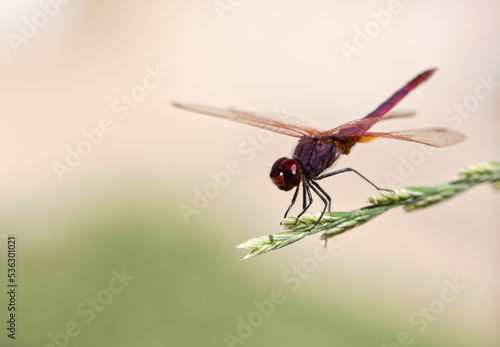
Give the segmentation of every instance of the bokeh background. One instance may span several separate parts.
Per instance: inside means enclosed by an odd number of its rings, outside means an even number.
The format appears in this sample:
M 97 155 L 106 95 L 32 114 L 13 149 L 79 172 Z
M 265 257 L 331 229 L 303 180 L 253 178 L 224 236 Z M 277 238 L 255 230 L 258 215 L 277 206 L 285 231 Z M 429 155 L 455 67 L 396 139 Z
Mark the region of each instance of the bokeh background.
M 418 117 L 376 125 L 379 131 L 435 126 L 452 127 L 468 136 L 462 144 L 428 153 L 415 144 L 380 141 L 359 145 L 335 167 L 353 167 L 381 186 L 433 185 L 450 180 L 461 166 L 500 158 L 500 30 L 498 1 L 233 1 L 228 0 L 154 1 L 75 0 L 69 1 L 1 1 L 0 113 L 0 287 L 0 346 L 276 346 L 500 346 L 499 195 L 485 184 L 447 202 L 419 212 L 407 213 L 396 209 L 331 241 L 326 254 L 316 235 L 278 251 L 240 262 L 246 253 L 234 246 L 251 238 L 281 231 L 279 223 L 292 195 L 276 190 L 267 174 L 276 157 L 292 154 L 296 139 L 279 134 L 251 148 L 252 139 L 261 135 L 257 128 L 173 109 L 172 100 L 296 116 L 323 130 L 366 115 L 410 79 L 427 68 L 438 67 L 438 73 L 399 104 L 397 110 L 418 110 Z M 374 189 L 354 175 L 344 174 L 322 183 L 332 196 L 334 211 L 361 207 Z M 17 340 L 7 339 L 6 236 L 18 236 Z M 233 161 L 237 163 L 240 171 L 186 222 L 178 206 L 191 205 L 195 192 L 214 182 L 210 174 L 222 171 Z M 54 161 L 65 165 L 69 148 L 75 149 L 86 138 L 83 132 L 98 128 L 104 118 L 112 128 L 83 159 L 58 178 L 53 169 Z M 453 302 L 442 305 L 441 294 L 449 280 L 465 286 Z M 480 78 L 493 80 L 490 93 L 473 104 Z M 151 70 L 160 71 L 155 87 L 141 94 L 141 84 Z M 439 312 L 418 325 L 408 319 L 429 306 Z M 122 96 L 135 91 L 140 102 L 118 112 Z M 341 48 L 356 43 L 365 45 L 347 58 Z M 473 111 L 462 117 L 453 108 L 468 102 Z M 128 278 L 121 287 L 113 278 L 124 270 Z M 258 304 L 267 307 L 266 315 L 259 313 Z M 271 308 L 268 300 L 283 295 Z M 360 32 L 370 32 L 363 42 Z M 411 169 L 402 166 L 412 159 Z

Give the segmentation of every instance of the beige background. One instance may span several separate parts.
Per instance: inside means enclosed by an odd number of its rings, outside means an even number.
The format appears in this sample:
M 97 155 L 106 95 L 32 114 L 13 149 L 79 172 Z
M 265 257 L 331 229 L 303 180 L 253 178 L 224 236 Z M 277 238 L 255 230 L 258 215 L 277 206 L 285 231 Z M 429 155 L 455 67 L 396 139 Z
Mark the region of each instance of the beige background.
M 366 115 L 416 74 L 432 66 L 440 69 L 432 78 L 404 100 L 396 109 L 419 111 L 416 118 L 377 125 L 377 131 L 436 126 L 454 127 L 468 136 L 464 143 L 427 154 L 396 187 L 437 184 L 448 180 L 464 165 L 500 158 L 500 92 L 497 86 L 467 117 L 449 122 L 444 114 L 474 95 L 481 77 L 500 82 L 500 51 L 498 15 L 500 8 L 497 1 L 401 1 L 391 19 L 349 63 L 341 51 L 341 43 L 353 44 L 356 31 L 374 21 L 372 12 L 388 11 L 387 1 L 233 1 L 221 20 L 211 0 L 126 2 L 74 0 L 53 9 L 55 15 L 31 38 L 15 47 L 8 41 L 13 32 L 20 34 L 24 21 L 43 10 L 34 0 L 1 3 L 0 120 L 1 257 L 5 257 L 5 234 L 17 234 L 20 287 L 18 341 L 12 342 L 1 333 L 2 346 L 50 344 L 49 333 L 60 332 L 68 321 L 77 321 L 82 332 L 69 340 L 70 345 L 224 345 L 223 333 L 235 334 L 238 316 L 245 317 L 276 288 L 288 297 L 244 342 L 247 346 L 272 344 L 334 346 L 374 345 L 395 341 L 399 331 L 408 330 L 415 346 L 498 346 L 500 314 L 499 249 L 499 196 L 488 186 L 477 187 L 444 204 L 410 214 L 397 209 L 335 239 L 335 251 L 292 292 L 281 276 L 314 254 L 319 234 L 284 249 L 244 262 L 236 262 L 246 254 L 233 246 L 250 238 L 280 231 L 279 221 L 292 196 L 276 190 L 267 176 L 274 159 L 292 153 L 296 139 L 276 134 L 250 162 L 237 148 L 259 129 L 173 109 L 170 102 L 180 101 L 296 116 L 324 130 Z M 354 167 L 379 185 L 393 187 L 385 178 L 398 173 L 402 160 L 421 157 L 422 149 L 414 144 L 380 141 L 357 147 L 335 167 Z M 137 278 L 87 325 L 75 311 L 77 305 L 106 286 L 111 270 L 125 268 Z M 223 170 L 231 160 L 240 164 L 241 172 L 187 225 L 183 219 L 178 204 L 190 204 L 195 190 L 211 182 L 210 173 Z M 363 206 L 374 190 L 354 175 L 344 174 L 322 183 L 332 197 L 334 210 L 348 210 Z M 410 315 L 440 295 L 444 280 L 456 278 L 469 287 L 421 334 L 407 322 Z M 85 138 L 81 131 L 97 128 L 104 117 L 111 119 L 114 128 L 60 183 L 52 169 L 53 162 L 64 163 L 68 146 L 74 148 Z M 169 73 L 123 121 L 112 109 L 113 102 L 142 83 L 149 67 Z M 1 296 L 0 318 L 5 321 L 7 297 Z M 1 265 L 0 274 L 4 282 L 5 265 Z

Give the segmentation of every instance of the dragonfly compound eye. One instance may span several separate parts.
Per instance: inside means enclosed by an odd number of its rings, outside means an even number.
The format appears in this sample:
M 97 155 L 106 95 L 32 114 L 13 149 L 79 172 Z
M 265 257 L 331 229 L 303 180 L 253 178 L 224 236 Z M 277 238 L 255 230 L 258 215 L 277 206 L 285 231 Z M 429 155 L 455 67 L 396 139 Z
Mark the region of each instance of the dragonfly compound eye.
M 274 184 L 281 190 L 288 191 L 300 184 L 301 177 L 301 173 L 299 165 L 297 161 L 284 157 L 282 157 L 275 161 L 272 168 L 270 173 L 270 177 Z

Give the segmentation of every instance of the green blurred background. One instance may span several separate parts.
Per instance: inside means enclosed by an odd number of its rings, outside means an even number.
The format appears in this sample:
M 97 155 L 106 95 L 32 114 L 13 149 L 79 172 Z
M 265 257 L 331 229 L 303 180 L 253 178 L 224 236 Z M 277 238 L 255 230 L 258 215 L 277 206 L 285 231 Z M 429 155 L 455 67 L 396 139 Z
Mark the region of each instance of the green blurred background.
M 414 144 L 383 141 L 358 146 L 335 167 L 354 167 L 381 186 L 432 185 L 450 180 L 460 167 L 485 160 L 500 160 L 500 92 L 495 84 L 500 80 L 499 4 L 495 1 L 400 1 L 398 9 L 348 62 L 341 50 L 342 42 L 353 45 L 355 36 L 391 6 L 385 1 L 330 2 L 198 1 L 156 1 L 134 2 L 73 0 L 64 5 L 50 1 L 1 2 L 0 18 L 2 23 L 0 149 L 3 166 L 0 175 L 0 293 L 7 293 L 7 235 L 17 236 L 17 340 L 7 339 L 8 295 L 0 295 L 0 346 L 304 346 L 500 346 L 499 196 L 486 186 L 476 188 L 444 204 L 410 214 L 396 209 L 331 241 L 326 250 L 316 235 L 289 247 L 240 263 L 246 253 L 234 246 L 253 237 L 281 231 L 279 223 L 292 195 L 277 191 L 267 177 L 274 159 L 291 153 L 296 140 L 279 134 L 252 148 L 253 139 L 262 134 L 255 128 L 172 109 L 172 100 L 293 115 L 324 129 L 364 116 L 416 74 L 430 67 L 440 68 L 434 77 L 404 100 L 398 110 L 418 110 L 419 117 L 381 125 L 377 131 L 436 126 L 453 127 L 467 135 L 466 143 L 428 153 Z M 332 195 L 334 211 L 361 207 L 374 191 L 356 177 L 340 175 L 322 185 Z M 180 210 L 181 204 L 191 205 L 196 190 L 202 190 L 233 161 L 241 170 L 187 223 Z M 104 118 L 114 127 L 72 169 L 58 178 L 53 169 L 54 162 L 65 164 L 68 147 L 76 149 L 85 137 L 83 132 L 98 128 Z M 463 117 L 454 108 L 473 99 L 481 78 L 494 80 L 492 91 Z M 452 302 L 443 304 L 442 294 L 448 279 L 467 286 Z M 21 35 L 27 20 L 43 23 L 29 38 L 12 45 L 13 33 Z M 141 95 L 140 87 L 152 69 L 160 71 L 157 83 Z M 124 112 L 122 95 L 134 92 L 141 100 Z M 422 323 L 421 311 L 429 307 L 438 313 Z M 403 162 L 413 160 L 410 172 L 402 171 Z M 117 273 L 127 274 L 120 283 Z

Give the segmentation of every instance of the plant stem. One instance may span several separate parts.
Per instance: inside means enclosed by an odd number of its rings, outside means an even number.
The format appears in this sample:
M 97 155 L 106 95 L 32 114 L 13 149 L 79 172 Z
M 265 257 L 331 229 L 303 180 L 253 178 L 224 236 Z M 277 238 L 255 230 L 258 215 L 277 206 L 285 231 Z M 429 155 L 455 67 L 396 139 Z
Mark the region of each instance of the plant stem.
M 305 213 L 298 220 L 294 217 L 289 217 L 283 220 L 284 232 L 273 234 L 252 239 L 237 246 L 237 248 L 243 248 L 251 251 L 242 259 L 247 259 L 264 253 L 284 247 L 309 235 L 324 231 L 321 239 L 325 240 L 365 223 L 392 208 L 404 205 L 405 211 L 412 211 L 430 206 L 448 199 L 478 184 L 490 182 L 494 189 L 500 189 L 500 162 L 485 162 L 463 168 L 456 176 L 454 181 L 430 187 L 410 187 L 398 189 L 394 191 L 385 191 L 368 198 L 370 205 L 348 212 L 326 212 L 318 223 L 321 213 Z

